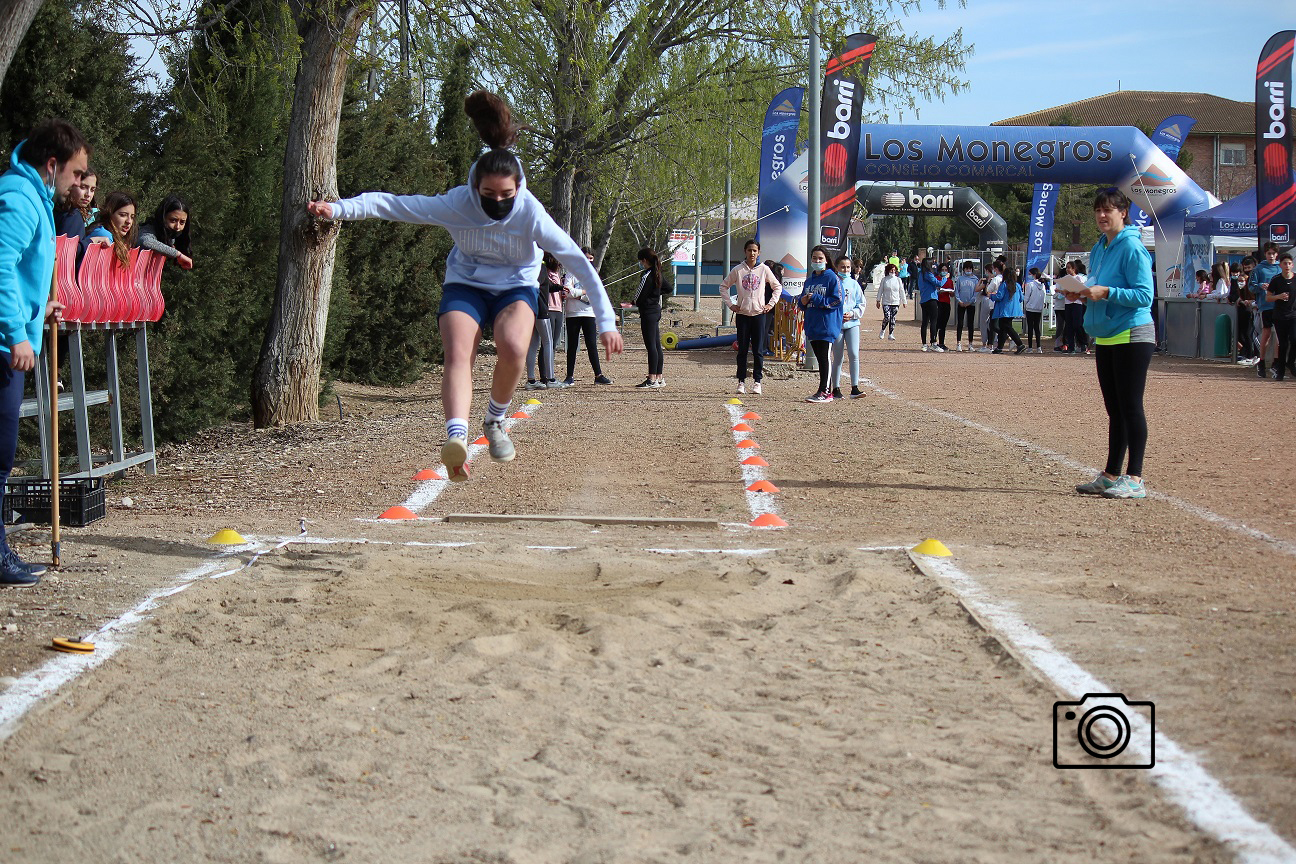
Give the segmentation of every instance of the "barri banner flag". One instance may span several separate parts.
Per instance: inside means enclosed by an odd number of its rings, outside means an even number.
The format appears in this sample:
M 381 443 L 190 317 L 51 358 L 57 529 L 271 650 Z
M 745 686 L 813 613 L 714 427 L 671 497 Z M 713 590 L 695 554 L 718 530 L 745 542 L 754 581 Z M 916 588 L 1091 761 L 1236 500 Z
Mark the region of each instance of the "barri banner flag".
M 1035 184 L 1029 224 L 1026 269 L 1028 274 L 1032 268 L 1038 267 L 1042 273 L 1048 273 L 1051 259 L 1054 213 L 1060 185 L 1046 182 Z
M 760 242 L 760 227 L 767 215 L 787 205 L 775 203 L 771 191 L 777 178 L 796 157 L 795 147 L 804 92 L 803 87 L 790 87 L 777 94 L 768 107 L 763 128 L 758 191 L 758 217 L 756 237 Z
M 826 67 L 821 109 L 821 185 L 820 242 L 835 256 L 846 249 L 846 242 L 855 200 L 856 174 L 861 116 L 864 88 L 877 38 L 870 34 L 854 33 L 847 38 L 844 52 L 830 60 Z
M 1185 140 L 1196 122 L 1194 118 L 1184 115 L 1171 115 L 1163 120 L 1152 134 L 1151 141 L 1172 160 L 1177 160 Z M 1130 222 L 1141 227 L 1146 226 L 1150 221 L 1150 216 L 1135 203 L 1130 208 Z
M 1263 47 L 1258 63 L 1256 79 L 1256 147 L 1258 240 L 1261 244 L 1271 242 L 1284 246 L 1292 245 L 1292 227 L 1296 222 L 1296 188 L 1291 171 L 1292 151 L 1290 120 L 1290 95 L 1292 82 L 1293 46 L 1296 41 L 1296 30 L 1276 32 Z

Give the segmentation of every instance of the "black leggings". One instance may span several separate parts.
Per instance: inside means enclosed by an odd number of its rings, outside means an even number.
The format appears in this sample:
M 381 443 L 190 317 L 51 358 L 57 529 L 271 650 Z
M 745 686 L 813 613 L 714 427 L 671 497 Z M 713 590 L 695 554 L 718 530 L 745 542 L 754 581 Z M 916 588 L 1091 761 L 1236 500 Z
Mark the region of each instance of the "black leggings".
M 956 343 L 960 343 L 964 340 L 962 337 L 965 319 L 966 323 L 969 343 L 971 342 L 976 331 L 975 323 L 976 317 L 976 309 L 975 304 L 967 306 L 957 306 L 955 310 L 956 316 Z
M 567 379 L 573 378 L 577 354 L 578 354 L 581 334 L 583 333 L 587 351 L 593 371 L 596 377 L 602 374 L 601 366 L 599 360 L 595 318 L 587 316 L 566 317 L 567 345 Z
M 936 327 L 936 341 L 944 349 L 947 326 L 951 315 L 951 303 L 942 303 L 938 301 L 938 311 Z
M 1019 348 L 1023 345 L 1021 338 L 1015 330 L 1013 323 L 1014 318 L 1006 317 L 994 319 L 995 324 L 995 332 L 997 332 L 997 348 L 1001 350 L 1008 339 L 1011 338 L 1012 342 Z
M 1273 367 L 1279 379 L 1284 379 L 1289 373 L 1296 377 L 1296 320 L 1288 318 L 1275 318 L 1274 325 L 1274 330 L 1277 337 L 1277 352 Z
M 1041 338 L 1042 328 L 1042 311 L 1025 311 L 1025 333 L 1027 346 L 1031 347 L 1033 337 L 1034 342 L 1034 347 L 1038 348 L 1042 346 Z
M 1110 475 L 1116 476 L 1123 473 L 1141 478 L 1143 471 L 1143 460 L 1148 434 L 1143 402 L 1148 370 L 1155 348 L 1153 343 L 1130 343 L 1118 345 L 1096 345 L 1096 366 L 1099 383 L 1109 420 L 1109 451 L 1105 470 Z M 1128 449 L 1128 466 L 1122 473 L 1121 464 Z
M 811 340 L 810 344 L 816 358 L 820 376 L 819 393 L 830 393 L 829 381 L 831 371 L 830 354 L 831 342 L 824 340 Z
M 753 377 L 756 382 L 762 381 L 763 375 L 764 328 L 765 318 L 764 314 L 754 316 L 742 314 L 734 314 L 737 331 L 737 377 L 740 382 L 747 378 L 747 363 L 749 347 L 754 356 L 753 367 Z
M 661 375 L 663 371 L 664 358 L 660 335 L 660 328 L 661 310 L 641 310 L 640 315 L 641 331 L 648 356 L 648 375 Z
M 1251 309 L 1239 302 L 1237 306 L 1238 330 L 1237 336 L 1240 348 L 1239 353 L 1242 358 L 1249 359 L 1256 356 L 1254 325 L 1254 315 Z
M 937 318 L 937 308 L 939 304 L 937 300 L 933 299 L 921 302 L 921 340 L 923 345 L 934 344 L 936 340 Z M 930 327 L 930 341 L 928 337 Z
M 1080 303 L 1068 303 L 1065 309 L 1067 318 L 1066 335 L 1064 341 L 1064 348 L 1070 351 L 1087 351 L 1089 341 L 1088 336 L 1083 326 L 1083 322 L 1085 311 L 1085 305 Z

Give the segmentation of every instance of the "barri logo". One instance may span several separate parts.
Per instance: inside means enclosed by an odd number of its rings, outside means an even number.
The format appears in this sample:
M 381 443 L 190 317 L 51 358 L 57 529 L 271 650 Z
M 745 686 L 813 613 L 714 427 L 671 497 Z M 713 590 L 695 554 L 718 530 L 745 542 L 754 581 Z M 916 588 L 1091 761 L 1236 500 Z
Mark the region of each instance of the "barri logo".
M 842 79 L 836 82 L 836 95 L 837 103 L 833 112 L 836 120 L 831 129 L 826 130 L 827 137 L 839 140 L 849 139 L 851 134 L 855 94 L 855 84 L 849 80 Z
M 1286 244 L 1291 242 L 1290 224 L 1276 223 L 1270 225 L 1270 242 L 1278 244 Z
M 1173 180 L 1152 167 L 1139 173 L 1131 187 L 1133 191 L 1143 194 L 1164 196 L 1165 195 L 1173 195 L 1177 190 Z
M 893 192 L 891 193 L 884 193 L 881 198 L 881 206 L 888 208 L 903 208 L 905 204 L 905 196 L 903 193 Z
M 1271 122 L 1268 128 L 1263 134 L 1263 138 L 1270 139 L 1285 140 L 1288 135 L 1287 122 L 1287 101 L 1285 91 L 1285 81 L 1266 81 L 1262 84 L 1267 90 L 1269 103 L 1267 113 Z M 1291 57 L 1291 48 L 1289 44 L 1286 56 Z
M 835 226 L 821 226 L 821 232 L 820 243 L 824 245 L 836 245 L 840 236 L 840 229 Z
M 910 188 L 907 193 L 908 197 L 907 203 L 909 208 L 913 209 L 934 210 L 951 210 L 954 205 L 954 192 L 950 192 L 942 194 L 925 194 Z
M 980 229 L 984 228 L 990 223 L 992 213 L 984 203 L 978 202 L 966 213 L 969 220 Z

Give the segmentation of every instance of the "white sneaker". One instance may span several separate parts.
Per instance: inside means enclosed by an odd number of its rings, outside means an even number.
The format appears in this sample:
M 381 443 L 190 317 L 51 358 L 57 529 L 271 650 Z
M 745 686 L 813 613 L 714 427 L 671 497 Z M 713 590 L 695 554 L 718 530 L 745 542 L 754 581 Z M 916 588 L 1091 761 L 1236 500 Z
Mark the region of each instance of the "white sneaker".
M 956 352 L 961 353 L 965 350 L 962 343 L 956 343 Z
M 947 349 L 937 344 L 932 346 L 932 350 L 936 351 L 938 353 L 946 353 Z
M 895 341 L 896 336 L 895 338 L 893 331 L 890 335 L 889 333 L 888 339 L 891 341 Z
M 879 332 L 879 340 L 880 340 L 884 339 L 886 335 L 884 330 Z
M 740 380 L 737 385 L 736 393 L 741 394 L 746 394 L 745 380 Z
M 921 351 L 924 352 L 928 352 L 929 348 L 927 344 L 923 344 L 921 347 Z
M 752 386 L 751 393 L 755 395 L 762 395 L 762 383 L 758 381 L 755 381 Z

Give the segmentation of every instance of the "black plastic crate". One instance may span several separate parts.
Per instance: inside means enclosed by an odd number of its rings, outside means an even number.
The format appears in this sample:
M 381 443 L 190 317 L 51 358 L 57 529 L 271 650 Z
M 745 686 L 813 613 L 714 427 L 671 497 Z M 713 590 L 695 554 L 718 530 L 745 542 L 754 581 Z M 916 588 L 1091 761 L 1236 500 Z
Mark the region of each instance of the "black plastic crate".
M 52 497 L 52 483 L 49 479 L 20 477 L 11 477 L 6 485 L 3 515 L 7 523 L 24 522 L 48 525 L 51 521 Z M 83 527 L 104 518 L 106 511 L 105 487 L 102 478 L 60 479 L 60 524 L 72 527 Z

